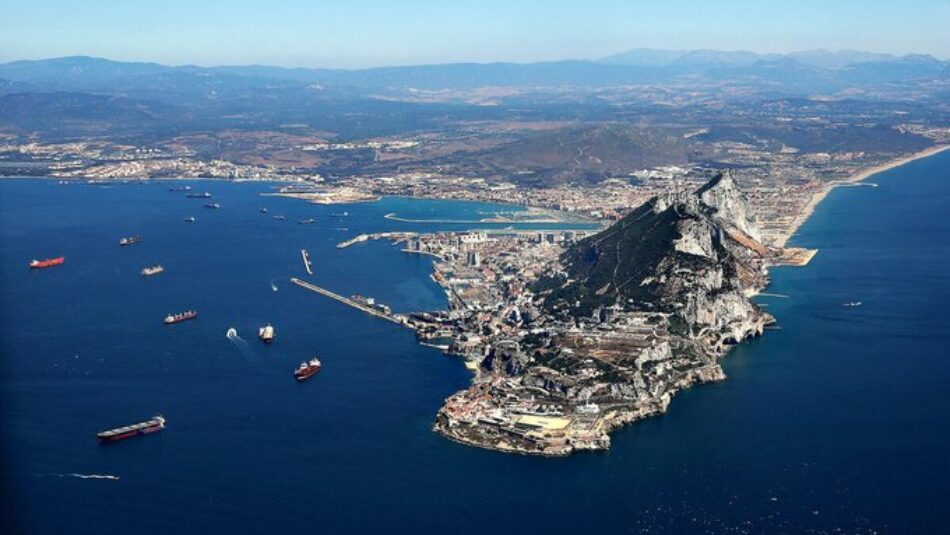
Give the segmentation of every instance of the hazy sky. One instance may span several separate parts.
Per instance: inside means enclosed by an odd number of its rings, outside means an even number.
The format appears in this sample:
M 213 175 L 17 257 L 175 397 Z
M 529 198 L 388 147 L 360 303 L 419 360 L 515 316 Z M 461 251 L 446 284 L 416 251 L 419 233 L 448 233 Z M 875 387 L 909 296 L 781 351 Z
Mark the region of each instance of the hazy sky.
M 635 47 L 743 49 L 767 53 L 820 48 L 845 48 L 898 53 L 917 52 L 950 58 L 950 0 L 766 0 L 750 1 L 728 0 L 573 0 L 443 0 L 257 0 L 88 0 L 0 0 L 0 61 L 75 55 L 90 55 L 122 60 L 139 60 L 175 64 L 191 63 L 203 65 L 260 63 L 290 66 L 347 67 L 463 61 L 526 61 L 600 57 Z

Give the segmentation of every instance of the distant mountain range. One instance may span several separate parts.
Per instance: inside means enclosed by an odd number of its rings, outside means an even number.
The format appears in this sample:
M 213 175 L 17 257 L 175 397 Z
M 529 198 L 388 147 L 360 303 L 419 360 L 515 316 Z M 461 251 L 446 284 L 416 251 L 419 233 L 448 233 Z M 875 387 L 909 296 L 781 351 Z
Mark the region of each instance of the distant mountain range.
M 899 102 L 902 106 L 944 110 L 950 98 L 950 62 L 923 55 L 896 56 L 850 51 L 813 51 L 782 55 L 701 50 L 683 51 L 637 49 L 598 60 L 575 60 L 534 63 L 468 63 L 387 67 L 355 70 L 288 68 L 259 65 L 207 67 L 119 61 L 81 56 L 0 63 L 0 133 L 55 139 L 82 139 L 120 135 L 129 142 L 144 143 L 177 133 L 294 128 L 294 132 L 331 133 L 341 139 L 357 139 L 447 128 L 475 121 L 641 121 L 646 114 L 693 113 L 690 107 L 707 106 L 707 112 L 725 104 L 787 99 L 862 102 L 873 108 L 876 101 Z M 585 147 L 588 139 L 601 143 L 608 153 L 650 154 L 653 149 L 628 151 L 627 146 L 683 148 L 653 139 L 631 139 L 608 130 L 554 135 L 557 144 L 566 135 Z M 603 155 L 593 149 L 559 166 L 593 168 L 598 177 L 613 170 Z M 509 168 L 512 150 L 488 151 L 477 167 Z M 533 163 L 560 162 L 558 158 L 539 150 Z M 542 180 L 558 178 L 535 175 Z
M 72 91 L 164 93 L 175 100 L 181 98 L 178 94 L 241 91 L 251 88 L 283 89 L 315 85 L 347 91 L 404 91 L 410 88 L 428 90 L 461 89 L 491 86 L 538 87 L 601 87 L 646 83 L 670 83 L 687 76 L 699 76 L 711 80 L 747 80 L 765 84 L 778 84 L 792 91 L 831 91 L 854 84 L 881 83 L 950 76 L 950 63 L 927 55 L 897 56 L 856 51 L 807 51 L 781 55 L 737 51 L 636 49 L 597 60 L 573 60 L 533 63 L 472 63 L 387 67 L 355 70 L 288 68 L 256 65 L 210 67 L 161 65 L 154 63 L 122 62 L 79 56 L 40 60 L 25 60 L 0 64 L 0 91 Z

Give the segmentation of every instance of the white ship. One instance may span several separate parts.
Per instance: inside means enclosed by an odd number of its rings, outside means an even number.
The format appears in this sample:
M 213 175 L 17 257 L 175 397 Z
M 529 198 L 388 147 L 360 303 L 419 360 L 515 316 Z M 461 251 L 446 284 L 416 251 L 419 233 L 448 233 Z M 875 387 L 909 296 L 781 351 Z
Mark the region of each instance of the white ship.
M 165 268 L 161 265 L 157 265 L 151 266 L 146 267 L 141 271 L 141 275 L 146 276 L 152 276 L 163 272 Z
M 269 324 L 259 329 L 259 337 L 263 342 L 267 343 L 271 343 L 275 336 L 275 332 L 274 327 Z

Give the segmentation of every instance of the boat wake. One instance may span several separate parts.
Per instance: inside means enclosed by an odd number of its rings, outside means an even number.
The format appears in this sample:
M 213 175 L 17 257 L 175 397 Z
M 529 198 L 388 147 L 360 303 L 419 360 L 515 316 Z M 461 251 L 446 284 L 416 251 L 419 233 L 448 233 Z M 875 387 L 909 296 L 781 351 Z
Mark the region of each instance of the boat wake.
M 226 336 L 237 348 L 245 357 L 253 357 L 253 352 L 248 343 L 242 338 L 238 334 L 234 327 L 228 329 Z
M 61 474 L 53 474 L 57 477 L 64 478 L 91 479 L 96 480 L 111 480 L 116 481 L 120 479 L 120 477 L 115 475 L 107 474 L 91 474 L 69 473 L 65 473 Z

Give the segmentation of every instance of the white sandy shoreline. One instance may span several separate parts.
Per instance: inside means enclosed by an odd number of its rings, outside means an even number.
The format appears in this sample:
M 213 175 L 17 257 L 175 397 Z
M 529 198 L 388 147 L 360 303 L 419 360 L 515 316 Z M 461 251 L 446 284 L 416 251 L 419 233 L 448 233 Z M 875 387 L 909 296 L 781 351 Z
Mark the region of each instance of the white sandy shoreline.
M 862 170 L 848 177 L 830 182 L 810 199 L 803 209 L 795 219 L 786 234 L 775 244 L 780 247 L 784 247 L 789 239 L 796 234 L 801 225 L 811 216 L 819 203 L 834 189 L 839 186 L 857 183 L 863 181 L 872 176 L 885 171 L 899 167 L 916 160 L 932 156 L 950 148 L 950 145 L 938 145 L 876 166 Z

